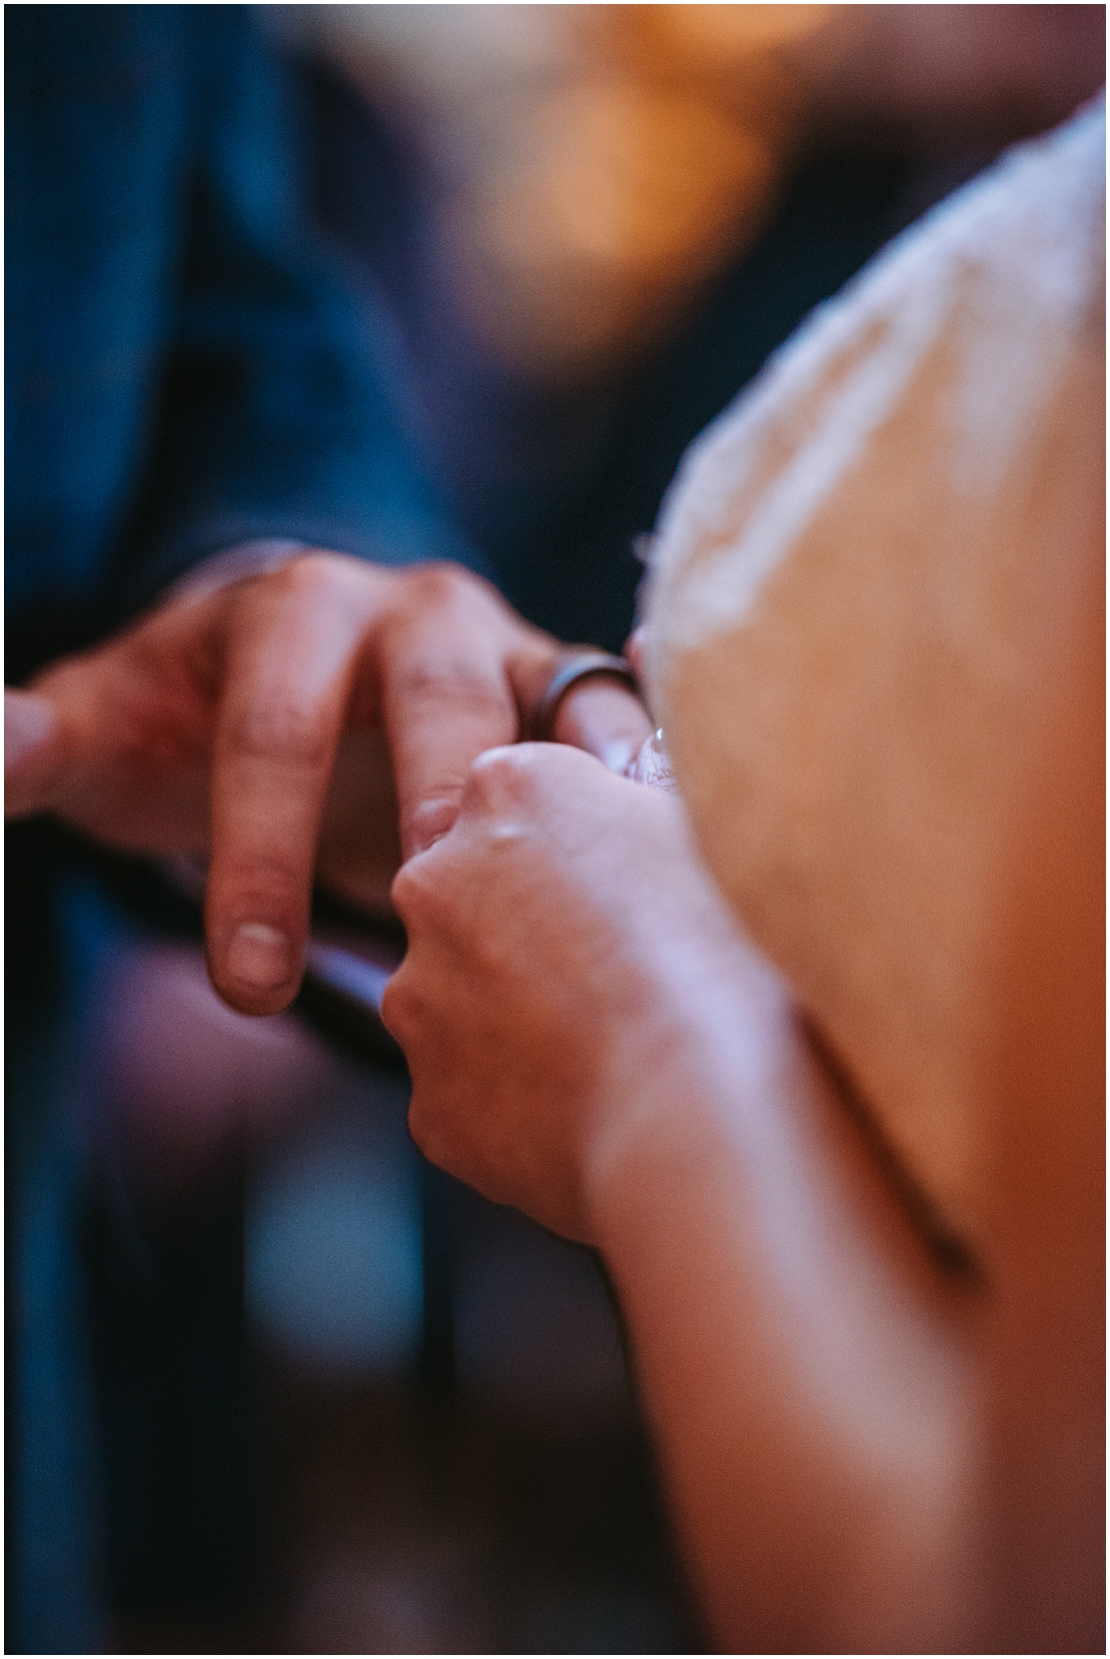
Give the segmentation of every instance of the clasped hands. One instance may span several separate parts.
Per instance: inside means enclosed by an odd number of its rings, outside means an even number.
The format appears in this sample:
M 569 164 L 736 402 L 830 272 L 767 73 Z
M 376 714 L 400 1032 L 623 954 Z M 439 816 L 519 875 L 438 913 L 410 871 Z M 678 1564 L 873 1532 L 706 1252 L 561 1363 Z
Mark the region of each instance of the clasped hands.
M 366 910 L 383 909 L 392 895 L 410 936 L 409 955 L 388 991 L 383 1014 L 405 1049 L 414 1076 L 412 1131 L 429 1155 L 491 1196 L 520 1205 L 566 1234 L 590 1237 L 582 1153 L 601 1102 L 616 1105 L 704 982 L 756 972 L 691 849 L 679 801 L 619 776 L 652 729 L 642 706 L 617 679 L 587 679 L 558 706 L 553 743 L 521 742 L 567 649 L 517 616 L 487 583 L 454 566 L 427 565 L 396 571 L 316 550 L 216 590 L 179 593 L 100 646 L 47 667 L 25 689 L 6 691 L 6 816 L 50 813 L 108 845 L 143 854 L 207 859 L 205 922 L 210 978 L 228 1004 L 251 1015 L 279 1012 L 297 995 L 316 881 Z

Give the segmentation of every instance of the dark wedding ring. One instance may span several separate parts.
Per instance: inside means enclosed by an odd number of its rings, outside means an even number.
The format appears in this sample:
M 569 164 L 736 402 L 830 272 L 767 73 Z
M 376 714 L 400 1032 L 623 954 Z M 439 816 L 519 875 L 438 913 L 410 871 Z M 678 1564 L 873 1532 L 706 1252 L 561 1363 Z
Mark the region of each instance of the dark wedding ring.
M 534 738 L 539 741 L 552 741 L 555 721 L 561 704 L 566 695 L 582 681 L 598 674 L 620 679 L 637 697 L 640 691 L 633 666 L 626 658 L 599 651 L 581 653 L 564 661 L 554 674 L 538 703 L 532 724 Z

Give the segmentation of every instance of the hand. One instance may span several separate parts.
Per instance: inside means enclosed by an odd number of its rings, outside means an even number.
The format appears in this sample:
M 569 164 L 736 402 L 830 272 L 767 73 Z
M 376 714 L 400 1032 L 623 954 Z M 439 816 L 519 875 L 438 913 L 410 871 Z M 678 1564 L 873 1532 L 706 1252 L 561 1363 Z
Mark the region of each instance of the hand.
M 405 865 L 394 883 L 394 901 L 409 933 L 409 953 L 387 989 L 382 1016 L 405 1050 L 414 1083 L 409 1127 L 427 1156 L 496 1201 L 513 1203 L 541 1222 L 573 1238 L 592 1242 L 591 1168 L 622 1118 L 643 1108 L 645 1080 L 669 1069 L 677 1049 L 697 1051 L 700 1019 L 708 1003 L 725 1005 L 725 1027 L 743 1025 L 746 1010 L 761 1019 L 770 995 L 777 1013 L 784 1005 L 776 981 L 746 944 L 692 850 L 679 799 L 614 776 L 592 758 L 567 748 L 528 744 L 483 754 L 470 773 L 452 832 Z
M 5 699 L 7 816 L 49 812 L 111 845 L 138 852 L 208 857 L 206 927 L 211 978 L 227 1002 L 247 1013 L 272 1013 L 289 1004 L 299 987 L 315 871 L 364 903 L 383 899 L 400 855 L 419 852 L 452 826 L 470 762 L 483 750 L 518 739 L 563 653 L 556 641 L 520 620 L 487 584 L 454 566 L 422 566 L 396 572 L 322 550 L 295 557 L 279 569 L 205 594 L 174 598 L 101 647 L 57 664 Z M 631 696 L 610 685 L 626 723 L 647 725 Z

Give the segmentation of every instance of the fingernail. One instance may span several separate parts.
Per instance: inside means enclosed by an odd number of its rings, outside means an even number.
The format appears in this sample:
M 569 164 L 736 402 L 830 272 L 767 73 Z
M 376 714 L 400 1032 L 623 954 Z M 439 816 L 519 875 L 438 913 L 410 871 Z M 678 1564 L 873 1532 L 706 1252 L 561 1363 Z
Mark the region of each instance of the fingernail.
M 229 975 L 242 983 L 261 988 L 273 988 L 287 983 L 294 975 L 294 959 L 292 945 L 287 935 L 272 926 L 260 923 L 247 923 L 239 926 L 231 938 L 226 959 L 226 968 Z
M 626 775 L 639 751 L 639 746 L 628 739 L 613 739 L 599 745 L 597 757 L 607 769 L 621 775 Z
M 424 801 L 412 814 L 402 834 L 405 861 L 426 851 L 451 830 L 459 814 L 459 798 L 454 795 L 449 798 L 435 798 Z
M 49 737 L 55 725 L 55 714 L 52 706 L 45 698 L 27 693 L 6 691 L 4 702 L 4 760 L 6 769 L 15 767 Z

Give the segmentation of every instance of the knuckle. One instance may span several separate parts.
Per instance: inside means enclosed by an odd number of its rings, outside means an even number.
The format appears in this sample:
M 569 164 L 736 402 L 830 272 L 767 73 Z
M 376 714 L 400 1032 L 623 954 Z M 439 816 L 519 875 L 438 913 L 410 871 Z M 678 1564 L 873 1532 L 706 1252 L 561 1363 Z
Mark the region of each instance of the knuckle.
M 413 974 L 402 966 L 389 982 L 383 992 L 380 1009 L 383 1024 L 401 1047 L 414 1074 L 420 1074 L 429 1055 L 437 1047 L 426 1004 L 413 980 Z
M 362 611 L 376 603 L 396 579 L 392 573 L 353 556 L 324 549 L 310 549 L 292 556 L 276 568 L 248 580 L 239 595 L 239 604 L 250 616 L 268 618 L 274 611 L 299 615 L 345 613 Z
M 413 1028 L 413 1013 L 407 978 L 403 976 L 403 970 L 398 970 L 387 984 L 382 995 L 380 1009 L 382 1021 L 386 1028 L 403 1047 Z
M 516 613 L 493 584 L 483 577 L 459 565 L 447 562 L 435 562 L 415 567 L 401 574 L 402 609 L 410 615 L 425 617 L 436 614 L 479 627 L 488 635 L 519 644 L 524 639 L 541 641 L 545 636 Z
M 346 573 L 347 560 L 341 555 L 323 551 L 311 550 L 291 557 L 266 578 L 267 585 L 276 593 L 299 603 L 311 603 L 319 597 L 331 594 L 336 584 Z
M 452 710 L 472 717 L 504 719 L 511 710 L 515 721 L 515 705 L 506 685 L 485 672 L 476 664 L 460 658 L 438 658 L 423 656 L 403 665 L 393 679 L 394 696 L 407 705 L 448 705 Z
M 391 891 L 393 904 L 409 932 L 411 942 L 415 935 L 436 925 L 443 926 L 449 907 L 449 889 L 444 883 L 442 865 L 438 856 L 431 858 L 432 848 L 416 856 L 401 867 L 394 879 Z
M 306 870 L 294 859 L 258 850 L 235 855 L 224 861 L 220 881 L 213 899 L 222 894 L 224 908 L 248 919 L 286 924 L 300 919 L 300 911 L 308 901 L 308 879 Z
M 306 771 L 325 766 L 330 756 L 331 737 L 328 723 L 319 713 L 292 700 L 276 700 L 247 707 L 237 712 L 228 724 L 228 747 L 240 758 L 284 763 Z
M 397 913 L 406 924 L 417 921 L 421 902 L 425 889 L 425 885 L 410 863 L 402 866 L 394 878 L 391 888 L 391 900 Z
M 446 561 L 437 561 L 415 567 L 405 574 L 411 595 L 421 604 L 442 608 L 452 608 L 473 598 L 476 594 L 485 592 L 487 584 L 462 566 Z
M 469 773 L 465 793 L 465 807 L 493 814 L 526 806 L 536 797 L 535 760 L 527 746 L 515 745 L 489 749 L 475 759 Z
M 462 795 L 462 785 L 438 788 L 404 809 L 402 813 L 403 840 L 408 844 L 426 851 L 451 831 L 459 817 Z

